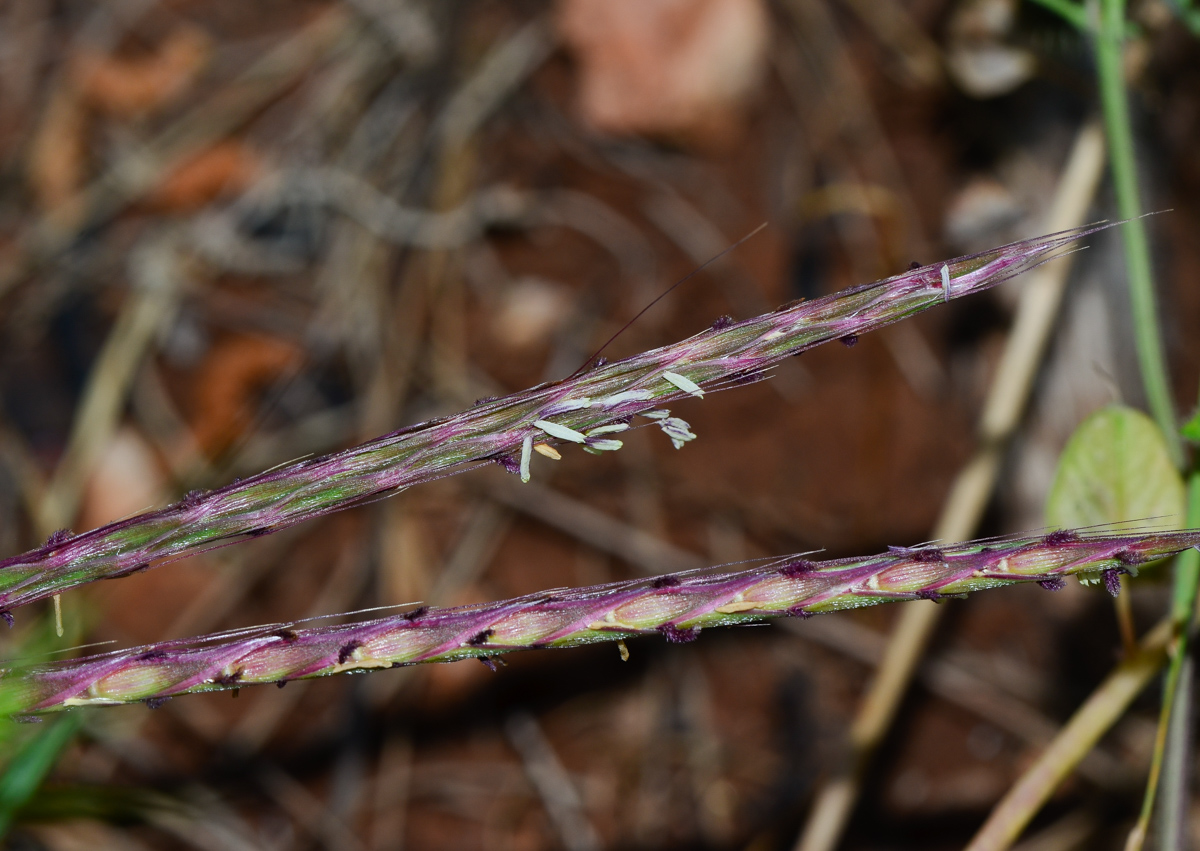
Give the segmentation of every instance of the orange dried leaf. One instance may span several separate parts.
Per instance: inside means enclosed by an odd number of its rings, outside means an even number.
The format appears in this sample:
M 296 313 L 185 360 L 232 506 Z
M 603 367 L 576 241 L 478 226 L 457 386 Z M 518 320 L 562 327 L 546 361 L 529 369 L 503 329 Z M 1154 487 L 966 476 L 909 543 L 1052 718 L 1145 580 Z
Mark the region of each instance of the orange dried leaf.
M 143 115 L 176 99 L 190 86 L 207 64 L 212 52 L 211 38 L 198 27 L 184 25 L 172 31 L 152 55 L 135 58 L 119 58 L 88 52 L 77 55 L 72 66 L 72 79 L 86 103 L 101 112 L 127 118 Z
M 262 170 L 259 156 L 243 142 L 231 140 L 219 143 L 180 165 L 166 176 L 163 181 L 146 199 L 146 206 L 159 211 L 185 211 L 199 208 L 223 195 L 239 193 L 252 184 Z

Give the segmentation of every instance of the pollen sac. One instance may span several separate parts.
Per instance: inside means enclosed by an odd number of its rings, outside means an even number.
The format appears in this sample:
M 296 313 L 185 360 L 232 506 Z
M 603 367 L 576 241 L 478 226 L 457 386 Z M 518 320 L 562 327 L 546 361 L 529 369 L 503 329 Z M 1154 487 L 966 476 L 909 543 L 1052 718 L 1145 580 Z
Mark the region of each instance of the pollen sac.
M 663 432 L 670 438 L 675 449 L 681 449 L 687 442 L 696 439 L 696 435 L 690 431 L 690 425 L 682 419 L 674 417 L 667 417 L 659 420 L 659 425 Z
M 572 442 L 581 444 L 586 442 L 585 435 L 566 426 L 546 420 L 538 420 L 533 423 L 533 425 L 553 437 Z
M 662 372 L 662 377 L 678 389 L 684 392 L 699 398 L 703 398 L 704 392 L 701 387 L 690 379 L 680 374 L 669 371 Z
M 522 483 L 528 483 L 531 478 L 530 464 L 532 451 L 533 441 L 532 436 L 526 435 L 523 439 L 518 470 Z

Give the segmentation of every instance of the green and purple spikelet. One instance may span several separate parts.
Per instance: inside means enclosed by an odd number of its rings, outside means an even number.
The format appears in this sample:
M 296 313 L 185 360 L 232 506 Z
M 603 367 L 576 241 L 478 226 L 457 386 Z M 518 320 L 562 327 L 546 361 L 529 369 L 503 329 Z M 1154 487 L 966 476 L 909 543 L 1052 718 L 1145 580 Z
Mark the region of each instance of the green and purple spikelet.
M 477 405 L 468 412 L 406 428 L 340 453 L 292 464 L 206 493 L 192 492 L 177 504 L 78 535 L 62 529 L 38 549 L 0 561 L 0 615 L 11 622 L 12 609 L 95 580 L 119 577 L 246 537 L 262 535 L 420 483 L 494 461 L 527 480 L 534 444 L 574 442 L 595 453 L 621 448 L 616 436 L 638 415 L 653 419 L 677 447 L 694 438 L 686 421 L 670 416 L 660 405 L 715 389 L 761 379 L 773 364 L 835 338 L 851 344 L 860 336 L 940 303 L 991 287 L 1054 257 L 1075 240 L 1106 226 L 1102 225 L 1040 237 L 934 265 L 742 321 L 718 320 L 712 328 L 680 342 L 609 364 L 596 364 L 580 375 Z
M 895 548 L 873 557 L 816 562 L 795 556 L 731 574 L 701 571 L 579 589 L 557 590 L 500 602 L 456 608 L 419 608 L 399 615 L 344 625 L 310 628 L 276 625 L 197 639 L 170 642 L 72 660 L 21 666 L 0 672 L 0 708 L 12 714 L 40 713 L 76 706 L 147 703 L 153 707 L 175 695 L 308 678 L 476 657 L 491 665 L 493 656 L 518 650 L 567 647 L 661 633 L 670 642 L 692 641 L 702 628 L 753 623 L 785 616 L 802 616 L 893 601 L 940 598 L 1023 581 L 1057 590 L 1069 575 L 1102 580 L 1111 593 L 1119 590 L 1119 575 L 1136 571 L 1137 566 L 1200 544 L 1200 530 L 1136 535 L 1057 531 L 1037 538 L 991 540 L 944 547 Z

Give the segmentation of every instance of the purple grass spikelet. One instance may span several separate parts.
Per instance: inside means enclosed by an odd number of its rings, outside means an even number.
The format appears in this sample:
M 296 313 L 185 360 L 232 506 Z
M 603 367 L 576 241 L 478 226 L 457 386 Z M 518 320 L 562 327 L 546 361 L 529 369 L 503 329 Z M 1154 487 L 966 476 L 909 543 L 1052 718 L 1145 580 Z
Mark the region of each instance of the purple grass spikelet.
M 1154 561 L 1200 544 L 1200 530 L 1137 535 L 1091 532 L 1074 535 L 1069 543 L 1047 544 L 1047 535 L 988 542 L 987 550 L 969 542 L 941 547 L 940 561 L 914 562 L 913 551 L 899 548 L 874 556 L 812 562 L 800 555 L 732 572 L 706 570 L 669 574 L 667 586 L 641 579 L 585 588 L 562 589 L 491 603 L 452 608 L 424 608 L 361 622 L 323 626 L 276 626 L 46 662 L 6 664 L 0 672 L 0 704 L 14 714 L 40 713 L 72 707 L 138 703 L 162 697 L 426 663 L 486 657 L 490 660 L 512 651 L 623 641 L 638 635 L 661 635 L 672 644 L 692 642 L 703 627 L 756 623 L 787 616 L 799 617 L 903 599 L 944 599 L 1023 580 L 1057 588 L 1065 576 L 1095 577 L 1111 591 L 1119 590 L 1119 575 L 1129 570 L 1124 560 Z
M 740 376 L 760 377 L 784 359 L 836 339 L 851 345 L 858 337 L 955 298 L 982 291 L 1058 256 L 1079 238 L 1105 226 L 1061 232 L 942 262 L 753 317 L 551 383 L 488 401 L 460 413 L 410 426 L 340 452 L 288 464 L 212 490 L 203 496 L 203 512 L 175 506 L 140 514 L 79 535 L 57 533 L 40 548 L 0 560 L 0 610 L 10 610 L 107 576 L 120 575 L 135 565 L 160 565 L 243 538 L 264 535 L 422 483 L 464 471 L 503 457 L 524 458 L 524 445 L 536 429 L 557 440 L 600 451 L 615 450 L 615 443 L 588 442 L 590 431 L 737 383 Z M 685 421 L 673 417 L 659 422 L 677 448 L 696 438 Z M 930 286 L 934 276 L 944 280 L 941 288 Z
M 1103 583 L 1105 588 L 1112 597 L 1118 597 L 1121 590 L 1120 571 L 1113 569 L 1109 569 L 1102 572 Z

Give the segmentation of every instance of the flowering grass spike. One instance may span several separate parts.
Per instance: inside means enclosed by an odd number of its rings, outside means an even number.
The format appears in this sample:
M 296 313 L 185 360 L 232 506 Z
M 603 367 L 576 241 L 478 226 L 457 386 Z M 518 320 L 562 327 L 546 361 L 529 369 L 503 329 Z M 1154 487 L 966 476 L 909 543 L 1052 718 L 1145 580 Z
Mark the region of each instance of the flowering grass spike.
M 192 640 L 168 642 L 78 659 L 13 667 L 0 673 L 0 711 L 19 714 L 38 713 L 79 706 L 158 702 L 177 695 L 426 663 L 492 657 L 517 650 L 568 647 L 656 634 L 675 644 L 694 640 L 703 628 L 753 623 L 785 616 L 802 616 L 899 600 L 935 599 L 1023 581 L 1058 590 L 1068 575 L 1100 578 L 1111 591 L 1123 573 L 1133 573 L 1138 566 L 1200 544 L 1200 530 L 1142 535 L 1058 532 L 1034 538 L 989 540 L 945 547 L 893 548 L 878 556 L 817 562 L 794 556 L 734 573 L 700 571 L 586 588 L 552 591 L 489 604 L 444 609 L 420 608 L 399 615 L 344 625 L 302 628 L 295 624 L 268 626 Z
M 620 441 L 602 437 L 601 429 L 627 424 L 637 415 L 653 417 L 678 449 L 696 437 L 686 422 L 660 409 L 662 404 L 734 384 L 756 381 L 781 360 L 831 340 L 856 341 L 859 334 L 888 325 L 947 300 L 983 290 L 1055 257 L 1073 241 L 1108 224 L 1033 239 L 930 266 L 738 322 L 719 320 L 709 329 L 680 342 L 594 368 L 574 377 L 485 402 L 460 414 L 415 425 L 338 453 L 287 465 L 207 493 L 191 493 L 179 503 L 82 534 L 56 533 L 40 548 L 0 561 L 0 617 L 10 618 L 12 609 L 92 581 L 119 577 L 242 538 L 262 535 L 423 482 L 492 461 L 529 481 L 531 450 L 548 439 L 576 443 L 593 452 L 619 449 Z

